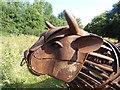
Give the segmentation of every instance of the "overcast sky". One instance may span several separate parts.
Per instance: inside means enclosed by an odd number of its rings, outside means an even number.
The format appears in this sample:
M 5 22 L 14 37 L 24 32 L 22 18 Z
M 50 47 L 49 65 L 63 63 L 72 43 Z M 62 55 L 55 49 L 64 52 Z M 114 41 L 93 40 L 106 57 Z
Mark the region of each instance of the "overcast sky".
M 44 0 L 50 3 L 51 5 L 52 3 L 53 10 L 53 14 L 56 16 L 64 10 L 66 10 L 72 13 L 75 17 L 80 18 L 81 18 L 82 23 L 84 26 L 88 23 L 92 21 L 91 20 L 96 16 L 99 15 L 107 10 L 108 11 L 112 9 L 113 4 L 117 3 L 119 0 Z M 30 0 L 31 2 L 35 0 Z

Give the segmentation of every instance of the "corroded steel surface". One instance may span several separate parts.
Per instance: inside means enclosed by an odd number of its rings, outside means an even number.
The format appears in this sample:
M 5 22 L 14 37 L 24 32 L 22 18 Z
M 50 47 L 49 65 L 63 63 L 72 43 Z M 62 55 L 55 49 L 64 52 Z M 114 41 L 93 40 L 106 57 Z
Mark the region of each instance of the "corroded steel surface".
M 45 23 L 50 30 L 46 31 L 42 34 L 38 40 L 29 50 L 25 51 L 24 56 L 24 58 L 21 63 L 21 67 L 23 64 L 24 60 L 26 61 L 28 68 L 31 73 L 35 75 L 44 75 L 46 74 L 51 76 L 57 79 L 61 80 L 65 82 L 67 87 L 70 88 L 109 88 L 113 89 L 120 88 L 120 61 L 120 51 L 117 46 L 109 42 L 94 34 L 89 33 L 83 30 L 80 30 L 76 21 L 68 12 L 65 12 L 65 17 L 67 21 L 69 26 L 56 27 L 46 21 Z

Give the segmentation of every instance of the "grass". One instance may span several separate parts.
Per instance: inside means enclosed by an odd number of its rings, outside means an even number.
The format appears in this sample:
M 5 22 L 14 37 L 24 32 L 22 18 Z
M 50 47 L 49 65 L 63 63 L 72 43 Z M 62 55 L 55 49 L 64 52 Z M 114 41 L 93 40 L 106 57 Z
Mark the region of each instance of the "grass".
M 0 48 L 2 52 L 1 51 L 0 66 L 0 71 L 1 69 L 0 74 L 1 72 L 0 77 L 0 88 L 61 88 L 65 87 L 64 83 L 51 77 L 46 75 L 42 76 L 33 76 L 28 70 L 26 65 L 25 64 L 22 68 L 20 65 L 20 63 L 23 57 L 23 53 L 25 50 L 30 48 L 31 46 L 32 45 L 37 41 L 38 37 L 25 35 L 16 36 L 14 35 L 5 35 L 7 36 L 2 36 L 1 39 L 1 46 Z
M 117 43 L 119 41 L 117 40 L 112 38 L 104 37 L 104 39 L 109 41 L 113 43 Z

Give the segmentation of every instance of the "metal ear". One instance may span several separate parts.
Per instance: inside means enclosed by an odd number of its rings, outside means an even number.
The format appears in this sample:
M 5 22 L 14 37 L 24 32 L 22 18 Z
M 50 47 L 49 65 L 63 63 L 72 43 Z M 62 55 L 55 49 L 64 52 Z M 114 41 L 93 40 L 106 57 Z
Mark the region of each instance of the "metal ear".
M 47 21 L 45 21 L 46 26 L 49 28 L 55 28 L 52 24 Z
M 97 36 L 83 36 L 78 38 L 74 41 L 73 46 L 75 49 L 79 49 L 79 51 L 83 53 L 87 53 L 98 50 L 101 46 L 103 43 L 103 39 Z
M 65 17 L 67 21 L 70 28 L 70 32 L 73 34 L 82 35 L 84 35 L 84 32 L 81 30 L 80 30 L 78 25 L 75 19 L 69 12 L 65 12 Z

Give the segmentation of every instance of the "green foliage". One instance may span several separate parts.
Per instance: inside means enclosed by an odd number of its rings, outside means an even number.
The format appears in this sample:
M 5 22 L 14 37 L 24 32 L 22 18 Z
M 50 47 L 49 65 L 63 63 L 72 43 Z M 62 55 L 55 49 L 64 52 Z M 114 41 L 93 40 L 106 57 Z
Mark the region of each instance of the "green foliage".
M 0 52 L 2 52 L 0 60 L 0 88 L 31 88 L 63 88 L 65 87 L 64 83 L 51 77 L 46 75 L 40 76 L 35 76 L 31 74 L 28 70 L 26 65 L 25 65 L 22 67 L 21 68 L 20 63 L 23 57 L 23 53 L 26 49 L 30 48 L 31 45 L 36 41 L 37 41 L 38 37 L 25 35 L 21 35 L 17 36 L 16 35 L 13 35 L 9 36 L 1 36 L 2 40 L 0 44 L 1 45 L 0 50 L 2 46 L 2 51 Z
M 97 16 L 93 19 L 91 23 L 90 22 L 87 26 L 86 25 L 84 29 L 90 32 L 95 33 L 97 34 L 105 37 L 116 38 L 118 39 L 118 42 L 120 42 L 120 0 L 119 2 L 113 5 L 113 9 L 109 11 L 107 11 L 98 16 Z
M 51 16 L 49 22 L 53 24 L 55 26 L 63 26 L 67 25 L 67 21 L 65 20 L 58 19 L 56 16 L 52 15 Z
M 63 12 L 59 13 L 58 16 L 59 19 L 65 20 L 65 15 L 64 17 L 65 11 L 64 9 Z
M 43 22 L 47 21 L 51 22 L 54 26 L 63 26 L 67 25 L 67 23 L 65 19 L 60 19 L 52 14 L 53 10 L 52 12 L 52 5 L 48 2 L 43 1 L 45 0 L 34 0 L 36 1 L 32 4 L 31 4 L 28 2 L 17 2 L 9 1 L 11 2 L 6 2 L 3 0 L 5 2 L 0 1 L 1 10 L 0 14 L 1 14 L 0 22 L 2 27 L 1 26 L 2 33 L 8 33 L 18 35 L 23 34 L 34 35 L 39 36 L 45 29 L 49 29 L 45 26 L 45 23 Z
M 65 17 L 64 13 L 65 15 L 65 10 L 62 11 L 64 12 L 59 13 L 58 16 L 59 19 L 62 20 L 63 24 L 66 24 L 67 26 L 67 22 L 65 22 Z M 80 29 L 83 29 L 83 25 L 81 23 L 81 19 L 79 18 L 75 18 L 75 16 L 73 15 L 77 22 Z
M 80 18 L 76 18 L 76 20 L 80 29 L 83 29 L 83 25 L 81 23 L 81 19 Z
M 104 39 L 113 43 L 117 43 L 119 41 L 117 40 L 112 38 L 104 37 Z

